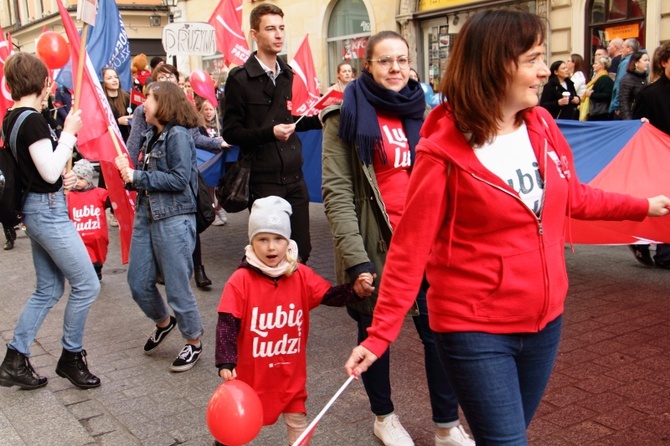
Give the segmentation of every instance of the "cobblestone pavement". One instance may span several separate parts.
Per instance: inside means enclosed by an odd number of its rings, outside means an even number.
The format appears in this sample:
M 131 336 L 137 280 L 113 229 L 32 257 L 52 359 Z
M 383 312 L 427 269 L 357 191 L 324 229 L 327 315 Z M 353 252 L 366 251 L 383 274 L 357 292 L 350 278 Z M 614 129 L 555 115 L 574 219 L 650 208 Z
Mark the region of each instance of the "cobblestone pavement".
M 117 234 L 111 236 L 110 253 L 103 272 L 102 290 L 89 315 L 85 340 L 91 370 L 102 378 L 101 388 L 80 391 L 53 371 L 61 350 L 60 340 L 64 299 L 47 316 L 32 349 L 32 361 L 38 372 L 50 378 L 48 386 L 35 392 L 0 387 L 0 446 L 98 445 L 211 445 L 205 421 L 205 407 L 219 381 L 213 363 L 216 310 L 221 290 L 240 259 L 246 242 L 246 212 L 230 216 L 227 226 L 210 228 L 202 236 L 204 263 L 213 285 L 209 291 L 195 289 L 205 324 L 204 351 L 200 361 L 192 371 L 173 375 L 167 369 L 182 346 L 182 339 L 174 335 L 151 357 L 142 354 L 142 347 L 153 326 L 130 299 L 125 266 L 119 263 Z M 598 247 L 576 246 L 574 255 L 566 248 L 571 284 L 559 357 L 548 391 L 528 433 L 531 445 L 670 445 L 670 299 L 668 292 L 670 271 L 640 268 L 625 247 Z M 308 356 L 308 418 L 314 417 L 346 379 L 342 366 L 355 342 L 355 325 L 343 309 L 322 307 L 313 311 Z M 434 444 L 425 378 L 422 372 L 422 347 L 409 320 L 399 340 L 392 348 L 393 390 L 397 412 L 418 446 Z M 322 420 L 311 444 L 315 445 L 379 445 L 372 432 L 373 420 L 361 382 L 353 382 Z M 35 286 L 28 238 L 20 233 L 14 251 L 0 252 L 0 338 L 8 343 L 20 310 Z M 309 265 L 333 281 L 332 238 L 320 204 L 311 205 L 313 254 Z M 263 429 L 252 445 L 286 445 L 284 427 L 278 424 Z

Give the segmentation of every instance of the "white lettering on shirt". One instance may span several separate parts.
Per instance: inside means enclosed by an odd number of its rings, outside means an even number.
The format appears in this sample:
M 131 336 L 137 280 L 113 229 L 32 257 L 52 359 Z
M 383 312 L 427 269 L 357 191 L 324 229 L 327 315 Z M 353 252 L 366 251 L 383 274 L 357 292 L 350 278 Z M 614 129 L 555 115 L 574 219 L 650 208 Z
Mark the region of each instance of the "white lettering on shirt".
M 253 307 L 251 320 L 250 331 L 258 335 L 252 340 L 253 350 L 252 354 L 254 358 L 259 357 L 270 357 L 278 355 L 296 354 L 301 351 L 301 336 L 303 320 L 303 309 L 295 311 L 295 304 L 290 304 L 287 312 L 281 304 L 274 309 L 276 310 L 265 313 L 260 313 L 258 307 Z M 260 338 L 267 338 L 272 330 L 280 330 L 286 327 L 298 327 L 298 337 L 292 338 L 286 333 L 278 340 L 264 340 Z

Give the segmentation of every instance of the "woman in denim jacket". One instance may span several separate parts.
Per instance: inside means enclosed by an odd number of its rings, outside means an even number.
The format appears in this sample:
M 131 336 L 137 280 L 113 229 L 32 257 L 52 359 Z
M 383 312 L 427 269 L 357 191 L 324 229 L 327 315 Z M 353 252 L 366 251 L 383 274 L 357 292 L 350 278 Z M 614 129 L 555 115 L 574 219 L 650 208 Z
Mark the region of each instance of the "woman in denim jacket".
M 197 164 L 195 146 L 188 128 L 197 126 L 198 115 L 179 87 L 171 82 L 155 82 L 150 85 L 144 108 L 147 122 L 151 125 L 139 154 L 136 170 L 130 167 L 127 156 L 117 156 L 116 163 L 125 182 L 138 191 L 136 211 L 130 253 L 128 280 L 133 298 L 145 314 L 157 324 L 144 347 L 145 354 L 151 354 L 177 325 L 187 343 L 170 367 L 172 372 L 183 372 L 193 367 L 201 354 L 202 323 L 196 299 L 190 286 L 190 277 L 193 272 L 192 253 L 195 245 L 196 231 L 195 215 L 196 203 L 194 192 L 197 188 Z M 163 272 L 167 300 L 166 304 L 157 288 L 157 267 Z M 172 308 L 175 316 L 170 315 L 168 305 Z

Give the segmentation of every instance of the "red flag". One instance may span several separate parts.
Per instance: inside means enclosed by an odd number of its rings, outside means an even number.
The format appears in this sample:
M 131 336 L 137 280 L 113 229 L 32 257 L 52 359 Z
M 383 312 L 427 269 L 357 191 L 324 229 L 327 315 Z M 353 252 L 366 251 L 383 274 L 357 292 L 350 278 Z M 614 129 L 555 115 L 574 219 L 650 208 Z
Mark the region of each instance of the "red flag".
M 292 114 L 297 116 L 306 114 L 310 116 L 318 112 L 311 107 L 318 101 L 320 97 L 318 81 L 308 40 L 307 34 L 289 65 L 293 68 L 294 74 L 292 89 L 292 102 L 295 110 Z
M 329 106 L 341 102 L 343 99 L 343 92 L 337 90 L 331 89 L 315 103 L 311 108 L 317 113 Z
M 12 106 L 14 102 L 11 98 L 11 94 L 8 90 L 4 76 L 4 68 L 5 62 L 12 52 L 11 43 L 11 37 L 7 42 L 4 37 L 4 33 L 0 26 L 0 124 L 3 120 L 7 110 Z
M 88 55 L 84 57 L 86 65 L 83 74 L 81 85 L 74 85 L 76 93 L 80 94 L 80 107 L 84 124 L 77 136 L 78 148 L 81 154 L 87 159 L 99 161 L 105 180 L 112 206 L 119 225 L 122 263 L 127 263 L 132 231 L 132 225 L 134 217 L 134 209 L 135 193 L 126 190 L 121 177 L 114 163 L 117 153 L 109 130 L 110 126 L 114 133 L 123 153 L 127 151 L 111 109 L 93 68 Z M 70 45 L 70 54 L 73 72 L 77 72 L 77 66 L 79 62 L 80 38 L 74 23 L 61 1 L 57 0 L 59 11 Z
M 214 11 L 208 22 L 215 28 L 217 49 L 222 53 L 228 64 L 243 65 L 251 54 L 247 41 L 242 30 L 242 0 L 221 0 L 219 4 Z

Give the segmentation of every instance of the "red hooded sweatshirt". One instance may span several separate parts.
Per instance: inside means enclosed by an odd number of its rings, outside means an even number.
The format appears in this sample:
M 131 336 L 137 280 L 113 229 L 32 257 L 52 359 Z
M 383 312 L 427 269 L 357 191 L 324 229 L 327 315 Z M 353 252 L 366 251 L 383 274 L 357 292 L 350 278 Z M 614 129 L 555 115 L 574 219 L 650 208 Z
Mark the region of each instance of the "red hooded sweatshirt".
M 431 328 L 437 332 L 533 333 L 541 330 L 563 312 L 568 283 L 564 256 L 565 234 L 570 218 L 605 220 L 644 220 L 648 211 L 648 201 L 625 195 L 605 192 L 580 183 L 573 168 L 573 156 L 567 142 L 547 111 L 539 107 L 528 110 L 524 119 L 544 184 L 544 196 L 539 217 L 521 200 L 517 192 L 499 177 L 484 167 L 463 135 L 456 127 L 451 113 L 444 106 L 437 106 L 424 123 L 411 177 L 403 215 L 394 233 L 387 258 L 372 327 L 368 328 L 369 336 L 362 344 L 379 357 L 398 335 L 404 316 L 414 301 L 424 273 L 430 286 L 427 299 Z

